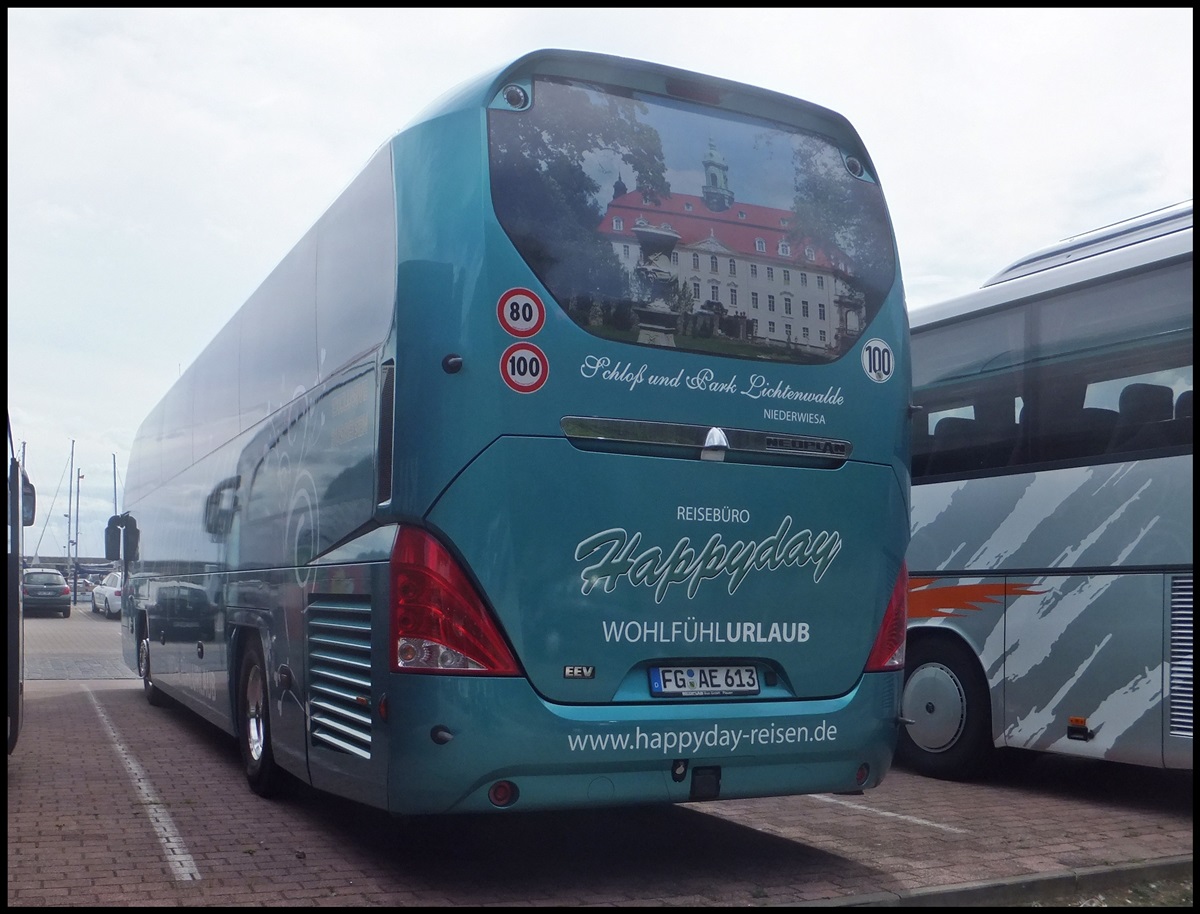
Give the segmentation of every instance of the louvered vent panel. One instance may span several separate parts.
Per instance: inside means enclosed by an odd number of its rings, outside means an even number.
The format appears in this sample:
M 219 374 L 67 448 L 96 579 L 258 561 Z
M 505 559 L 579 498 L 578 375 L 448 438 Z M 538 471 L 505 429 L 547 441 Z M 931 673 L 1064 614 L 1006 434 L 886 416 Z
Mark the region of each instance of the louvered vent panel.
M 310 604 L 307 615 L 310 737 L 314 746 L 349 753 L 365 759 L 371 757 L 371 614 L 369 602 L 338 602 L 323 598 Z
M 1192 574 L 1172 577 L 1171 588 L 1170 680 L 1170 732 L 1172 736 L 1193 738 L 1193 579 Z

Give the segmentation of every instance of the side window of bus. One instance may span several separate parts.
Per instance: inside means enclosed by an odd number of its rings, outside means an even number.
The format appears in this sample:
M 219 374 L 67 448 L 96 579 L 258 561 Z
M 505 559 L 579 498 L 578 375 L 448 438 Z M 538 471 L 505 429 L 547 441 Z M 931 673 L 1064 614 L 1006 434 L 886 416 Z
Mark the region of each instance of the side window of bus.
M 1107 447 L 1107 453 L 1116 456 L 1192 444 L 1192 392 L 1191 365 L 1095 384 L 1095 391 L 1089 388 L 1089 402 L 1112 402 L 1115 393 L 1117 419 Z
M 1135 361 L 1114 353 L 1105 358 L 1095 358 L 1081 366 L 1089 371 L 1044 372 L 1035 385 L 1036 395 L 1021 419 L 1021 438 L 1012 458 L 1014 467 L 1032 463 L 1067 461 L 1103 463 L 1126 459 L 1141 454 L 1192 445 L 1192 370 L 1190 355 L 1181 359 L 1182 350 L 1163 350 L 1157 360 L 1152 350 L 1142 349 Z M 1165 367 L 1150 371 L 1156 363 Z
M 1191 260 L 1175 263 L 1063 291 L 1027 306 L 1030 345 L 1026 383 L 1035 398 L 1027 457 L 1032 461 L 1111 462 L 1191 443 L 1190 418 L 1175 419 L 1178 398 L 1192 387 Z M 1187 413 L 1189 398 L 1185 398 L 1181 413 Z
M 1191 445 L 1193 441 L 1193 427 L 1192 406 L 1193 392 L 1190 388 L 1180 392 L 1175 401 L 1172 430 L 1175 443 L 1183 445 Z
M 1035 374 L 1028 399 L 1012 392 L 1012 379 L 997 378 L 951 390 L 917 391 L 915 401 L 921 408 L 914 417 L 912 443 L 912 478 L 989 472 L 1064 461 L 1087 463 L 1112 462 L 1155 451 L 1192 446 L 1192 368 L 1190 364 L 1112 377 L 1114 362 L 1119 368 L 1120 359 L 1099 360 L 1087 367 L 1105 370 L 1099 379 L 1088 381 L 1080 365 L 1058 367 Z M 1126 366 L 1126 371 L 1149 367 L 1144 361 Z M 1000 389 L 988 389 L 995 381 L 1001 381 Z
M 971 322 L 952 324 L 913 336 L 914 404 L 919 408 L 914 415 L 912 433 L 912 478 L 995 471 L 1008 466 L 1016 445 L 1025 356 L 1025 316 L 1020 310 L 986 316 Z
M 977 317 L 973 315 L 913 334 L 914 404 L 922 408 L 914 415 L 912 479 L 954 474 L 975 475 L 1047 464 L 1094 464 L 1176 453 L 1192 446 L 1191 260 L 1096 284 L 1073 288 Z
M 962 390 L 957 397 L 945 396 L 923 402 L 919 395 L 916 402 L 924 408 L 917 414 L 914 425 L 912 473 L 914 477 L 998 470 L 1008 466 L 1017 442 L 1017 412 L 1022 401 L 1005 384 L 993 387 L 972 385 L 969 389 Z
M 1012 459 L 1013 466 L 1067 460 L 1089 460 L 1105 454 L 1119 418 L 1116 409 L 1087 405 L 1088 382 L 1077 364 L 1067 364 L 1038 373 L 1029 401 L 1019 418 L 1018 444 Z

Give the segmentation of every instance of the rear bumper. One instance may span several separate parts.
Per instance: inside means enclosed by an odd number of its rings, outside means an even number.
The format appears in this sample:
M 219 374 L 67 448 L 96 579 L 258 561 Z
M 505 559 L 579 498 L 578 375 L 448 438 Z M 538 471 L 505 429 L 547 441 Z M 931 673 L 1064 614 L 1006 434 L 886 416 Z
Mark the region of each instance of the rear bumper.
M 897 735 L 902 672 L 866 675 L 849 695 L 822 701 L 743 701 L 712 704 L 653 704 L 590 706 L 556 706 L 537 697 L 524 679 L 455 679 L 453 686 L 440 676 L 392 675 L 390 685 L 388 809 L 397 814 L 495 811 L 487 792 L 498 779 L 515 783 L 520 797 L 508 810 L 531 810 L 831 792 L 850 792 L 877 787 L 890 768 Z M 453 738 L 439 744 L 433 733 L 448 732 Z
M 23 597 L 22 601 L 22 605 L 25 610 L 39 610 L 59 612 L 70 609 L 71 605 L 71 601 L 69 597 L 56 598 L 51 600 L 38 598 Z

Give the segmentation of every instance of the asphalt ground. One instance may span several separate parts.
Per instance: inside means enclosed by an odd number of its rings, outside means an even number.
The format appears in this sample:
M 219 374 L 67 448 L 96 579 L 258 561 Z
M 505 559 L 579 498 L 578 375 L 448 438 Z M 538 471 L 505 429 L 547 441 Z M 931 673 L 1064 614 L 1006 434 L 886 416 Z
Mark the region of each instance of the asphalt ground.
M 894 768 L 880 787 L 861 796 L 822 795 L 568 813 L 457 817 L 415 823 L 299 787 L 284 800 L 262 801 L 246 789 L 233 739 L 181 708 L 150 708 L 138 680 L 120 659 L 119 623 L 93 614 L 84 603 L 67 618 L 27 619 L 25 720 L 16 750 L 8 759 L 8 905 L 13 906 L 209 905 L 654 906 L 1034 906 L 1156 880 L 1190 880 L 1192 871 L 1192 774 L 1052 757 L 1015 758 L 986 780 L 969 784 L 934 781 Z

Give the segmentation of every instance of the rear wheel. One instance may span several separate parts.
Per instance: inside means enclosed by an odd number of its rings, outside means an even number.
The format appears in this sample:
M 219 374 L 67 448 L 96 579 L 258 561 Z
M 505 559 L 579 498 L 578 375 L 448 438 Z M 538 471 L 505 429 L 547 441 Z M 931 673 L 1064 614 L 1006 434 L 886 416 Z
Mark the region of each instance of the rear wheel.
M 69 617 L 71 614 L 71 607 L 69 603 L 66 608 L 63 610 L 62 614 L 64 619 Z
M 161 691 L 157 689 L 152 680 L 150 653 L 150 642 L 148 636 L 142 631 L 138 647 L 138 672 L 142 677 L 145 695 L 150 705 L 157 707 L 162 707 L 167 703 L 166 698 Z
M 995 751 L 991 731 L 990 691 L 976 656 L 962 642 L 947 638 L 916 638 L 910 636 L 902 701 L 902 717 L 913 722 L 901 728 L 896 757 L 901 763 L 925 776 L 951 780 L 964 780 L 981 774 Z
M 115 617 L 111 610 L 110 604 L 108 599 L 106 597 L 104 607 L 104 614 L 106 619 L 111 619 Z M 119 615 L 119 609 L 118 612 L 116 615 Z
M 238 706 L 239 718 L 239 742 L 247 780 L 250 787 L 256 794 L 265 797 L 274 796 L 281 787 L 284 773 L 276 764 L 271 746 L 270 711 L 267 674 L 262 647 L 257 637 L 251 637 L 244 648 L 239 674 Z

